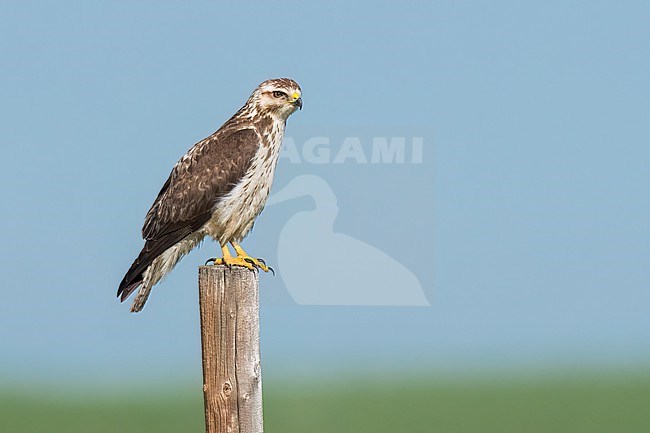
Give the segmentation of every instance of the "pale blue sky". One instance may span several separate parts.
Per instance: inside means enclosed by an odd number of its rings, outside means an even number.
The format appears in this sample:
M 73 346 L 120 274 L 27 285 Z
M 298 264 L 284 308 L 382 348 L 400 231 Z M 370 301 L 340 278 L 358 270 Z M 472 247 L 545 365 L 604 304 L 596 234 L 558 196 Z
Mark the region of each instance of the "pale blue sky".
M 384 250 L 417 274 L 432 306 L 428 308 L 295 306 L 279 277 L 262 276 L 262 340 L 266 374 L 392 368 L 404 363 L 422 368 L 496 368 L 500 366 L 637 365 L 650 360 L 650 200 L 650 7 L 647 2 L 419 2 L 288 2 L 222 6 L 214 2 L 29 2 L 4 0 L 0 5 L 0 120 L 2 127 L 0 186 L 3 247 L 0 251 L 0 379 L 86 377 L 198 377 L 199 354 L 196 267 L 218 250 L 211 242 L 186 258 L 154 294 L 143 315 L 133 316 L 113 298 L 119 281 L 142 245 L 139 232 L 145 213 L 174 163 L 194 142 L 211 133 L 238 108 L 261 80 L 288 75 L 302 84 L 305 108 L 290 119 L 287 132 L 299 144 L 314 136 L 332 137 L 333 149 L 347 136 L 359 136 L 366 147 L 373 136 L 424 137 L 422 164 L 292 164 L 284 158 L 279 164 L 275 191 L 300 174 L 317 174 L 329 183 L 339 202 L 335 229 Z M 282 225 L 296 212 L 314 206 L 306 197 L 265 210 L 245 246 L 273 264 Z M 332 273 L 345 257 L 332 257 Z M 359 269 L 360 276 L 381 270 Z

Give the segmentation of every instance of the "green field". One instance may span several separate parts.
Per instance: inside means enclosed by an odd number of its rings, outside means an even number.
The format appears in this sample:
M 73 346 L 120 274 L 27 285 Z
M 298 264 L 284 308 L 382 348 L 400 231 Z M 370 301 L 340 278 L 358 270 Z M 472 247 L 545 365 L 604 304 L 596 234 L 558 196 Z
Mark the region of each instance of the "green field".
M 607 376 L 502 379 L 448 380 L 421 379 L 370 381 L 336 379 L 329 383 L 287 385 L 277 380 L 265 382 L 265 432 L 270 433 L 343 433 L 351 432 L 396 433 L 440 432 L 445 433 L 575 433 L 647 433 L 650 429 L 650 375 Z M 0 396 L 0 431 L 4 433 L 142 433 L 203 432 L 202 398 L 199 391 L 159 392 L 147 394 L 140 392 L 120 395 L 108 393 L 98 397 L 83 396 L 79 393 L 23 392 L 4 391 Z

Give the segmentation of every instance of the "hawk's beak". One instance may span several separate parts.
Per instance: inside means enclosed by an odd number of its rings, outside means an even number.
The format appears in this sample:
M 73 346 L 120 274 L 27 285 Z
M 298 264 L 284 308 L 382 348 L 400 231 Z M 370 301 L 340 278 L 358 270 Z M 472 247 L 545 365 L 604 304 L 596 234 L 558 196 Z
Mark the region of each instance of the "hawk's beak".
M 303 104 L 302 99 L 303 98 L 299 97 L 293 103 L 293 105 L 299 107 L 299 109 L 302 109 Z

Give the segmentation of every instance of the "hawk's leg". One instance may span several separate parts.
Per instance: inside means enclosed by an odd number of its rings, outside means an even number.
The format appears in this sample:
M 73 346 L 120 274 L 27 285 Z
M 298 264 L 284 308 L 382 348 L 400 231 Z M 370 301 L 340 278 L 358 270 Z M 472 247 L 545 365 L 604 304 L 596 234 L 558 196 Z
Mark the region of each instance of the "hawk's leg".
M 212 257 L 214 258 L 209 258 L 205 263 L 206 267 L 211 261 L 213 265 L 220 265 L 218 264 L 226 265 L 225 260 L 224 260 L 226 257 L 230 259 L 232 258 L 231 254 L 228 248 L 226 243 L 226 245 L 221 245 L 222 254 L 223 258 Z
M 206 266 L 209 262 L 213 262 L 215 265 L 238 266 L 247 268 L 251 270 L 258 268 L 266 272 L 270 270 L 273 272 L 273 269 L 268 267 L 265 263 L 263 259 L 257 259 L 250 256 L 243 250 L 239 244 L 233 242 L 232 244 L 237 254 L 236 258 L 232 256 L 228 247 L 227 244 L 221 246 L 223 257 L 221 258 L 212 258 L 207 261 Z

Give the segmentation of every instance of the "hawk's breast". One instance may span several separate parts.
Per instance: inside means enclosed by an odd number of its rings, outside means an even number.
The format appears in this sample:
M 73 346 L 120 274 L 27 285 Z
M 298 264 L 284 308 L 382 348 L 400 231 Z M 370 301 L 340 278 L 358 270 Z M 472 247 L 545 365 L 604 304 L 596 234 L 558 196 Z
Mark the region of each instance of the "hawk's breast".
M 249 168 L 245 174 L 229 193 L 220 199 L 215 206 L 212 217 L 204 226 L 205 234 L 209 235 L 224 245 L 231 241 L 240 242 L 251 229 L 255 220 L 264 207 L 268 198 L 273 181 L 274 174 L 278 159 L 284 131 L 283 125 L 273 125 L 269 134 L 261 138 L 261 144 L 256 152 Z

